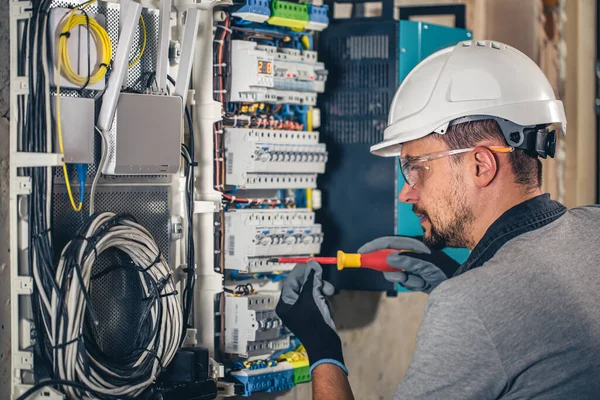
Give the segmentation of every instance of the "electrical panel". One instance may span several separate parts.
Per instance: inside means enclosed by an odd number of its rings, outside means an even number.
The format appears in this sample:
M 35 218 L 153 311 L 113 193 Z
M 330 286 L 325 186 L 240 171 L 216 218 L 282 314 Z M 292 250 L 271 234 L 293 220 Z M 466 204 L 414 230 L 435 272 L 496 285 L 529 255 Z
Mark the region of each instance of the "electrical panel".
M 318 96 L 326 92 L 328 71 L 315 47 L 317 33 L 329 27 L 328 6 L 280 0 L 249 0 L 236 4 L 209 0 L 204 8 L 191 8 L 177 0 L 165 0 L 143 5 L 132 0 L 108 1 L 53 0 L 26 5 L 10 2 L 11 65 L 16 66 L 11 80 L 10 229 L 10 272 L 11 292 L 0 294 L 3 303 L 16 305 L 1 319 L 10 318 L 11 342 L 11 364 L 10 394 L 0 391 L 0 398 L 47 399 L 113 397 L 157 399 L 210 399 L 284 390 L 310 380 L 307 352 L 275 313 L 282 285 L 294 265 L 277 261 L 280 257 L 317 255 L 326 234 L 314 213 L 323 203 L 317 180 L 328 171 L 329 150 L 321 140 Z
M 354 16 L 332 20 L 331 26 L 320 34 L 318 49 L 335 80 L 330 79 L 318 104 L 321 111 L 321 140 L 336 151 L 330 154 L 331 166 L 321 180 L 324 198 L 329 200 L 317 214 L 323 217 L 324 232 L 335 229 L 338 235 L 326 235 L 322 247 L 323 254 L 331 254 L 338 249 L 356 250 L 369 241 L 393 234 L 421 236 L 422 231 L 410 205 L 398 202 L 398 195 L 404 183 L 393 158 L 375 157 L 370 153 L 370 147 L 383 140 L 383 134 L 388 118 L 389 106 L 400 83 L 417 63 L 437 51 L 472 37 L 471 32 L 464 29 L 465 5 L 399 7 L 400 22 L 395 17 L 394 2 L 383 1 L 381 15 L 373 17 Z M 392 294 L 405 289 L 391 283 L 375 271 L 361 269 L 340 271 L 326 268 L 324 277 L 339 290 L 368 290 L 385 291 Z M 454 15 L 457 26 L 454 28 L 410 20 L 416 15 Z M 348 187 L 359 187 L 364 189 L 352 192 L 353 204 L 346 202 Z M 355 220 L 371 221 L 357 232 Z M 350 0 L 356 9 L 363 2 Z M 355 207 L 354 204 L 369 204 L 369 207 Z

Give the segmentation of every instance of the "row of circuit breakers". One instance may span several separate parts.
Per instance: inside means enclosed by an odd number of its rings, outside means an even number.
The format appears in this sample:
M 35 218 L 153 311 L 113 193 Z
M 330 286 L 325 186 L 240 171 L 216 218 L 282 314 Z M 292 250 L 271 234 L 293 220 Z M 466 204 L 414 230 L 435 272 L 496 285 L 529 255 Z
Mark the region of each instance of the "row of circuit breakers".
M 227 121 L 234 120 L 233 126 L 224 126 L 225 167 L 226 185 L 233 185 L 249 197 L 264 196 L 269 193 L 278 194 L 282 204 L 272 208 L 230 208 L 224 215 L 224 255 L 225 285 L 231 289 L 244 282 L 251 282 L 256 290 L 247 295 L 227 294 L 225 298 L 222 349 L 234 362 L 229 376 L 244 387 L 238 393 L 248 396 L 259 391 L 273 392 L 287 389 L 310 380 L 308 359 L 301 345 L 282 324 L 275 311 L 279 296 L 279 286 L 292 265 L 280 264 L 273 260 L 279 256 L 308 256 L 319 253 L 324 235 L 320 224 L 316 223 L 314 210 L 320 207 L 320 193 L 317 189 L 317 176 L 324 173 L 328 159 L 327 147 L 319 140 L 320 113 L 316 107 L 318 94 L 324 92 L 328 72 L 312 47 L 314 31 L 327 27 L 327 6 L 320 7 L 304 4 L 315 20 L 306 24 L 307 18 L 300 13 L 286 22 L 302 34 L 290 40 L 295 46 L 282 45 L 288 39 L 280 36 L 277 42 L 232 39 L 231 44 L 231 58 L 230 109 L 239 110 L 234 104 L 271 104 L 270 115 L 277 109 L 276 118 L 252 118 L 250 126 L 237 123 L 236 118 L 245 118 L 248 114 L 228 116 Z M 268 25 L 272 17 L 249 13 L 249 8 L 242 7 L 234 16 L 245 20 L 262 21 Z M 260 289 L 260 278 L 270 280 L 271 284 Z M 286 125 L 286 121 L 296 121 L 295 125 Z M 246 280 L 251 275 L 259 280 Z

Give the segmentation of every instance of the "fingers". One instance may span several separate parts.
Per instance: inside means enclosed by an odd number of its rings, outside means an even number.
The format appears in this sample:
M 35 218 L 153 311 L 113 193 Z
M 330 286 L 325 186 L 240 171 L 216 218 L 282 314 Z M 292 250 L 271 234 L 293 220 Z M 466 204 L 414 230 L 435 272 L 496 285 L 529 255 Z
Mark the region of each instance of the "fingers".
M 312 271 L 320 290 L 322 283 L 322 267 L 317 262 L 312 261 L 307 264 L 297 264 L 288 275 L 287 279 L 284 281 L 281 294 L 281 300 L 287 304 L 293 305 L 298 300 L 300 292 L 307 281 Z
M 392 267 L 395 268 L 412 273 L 418 273 L 417 269 L 421 268 L 425 265 L 434 265 L 422 259 L 418 256 L 414 257 L 409 253 L 392 253 L 387 256 L 386 262 Z
M 408 274 L 407 277 L 406 282 L 403 284 L 407 289 L 417 291 L 421 291 L 427 288 L 428 285 L 426 281 L 422 278 L 416 275 L 412 275 Z
M 331 296 L 333 295 L 335 291 L 334 286 L 330 283 L 326 281 L 323 281 L 323 285 L 322 292 L 325 296 Z
M 392 282 L 403 284 L 407 279 L 407 275 L 403 272 L 398 271 L 400 272 L 384 272 L 384 278 L 389 281 Z
M 388 249 L 409 250 L 420 253 L 430 254 L 431 252 L 429 248 L 424 243 L 417 239 L 404 236 L 389 236 L 376 239 L 362 246 L 358 251 L 358 253 L 367 253 L 379 250 Z

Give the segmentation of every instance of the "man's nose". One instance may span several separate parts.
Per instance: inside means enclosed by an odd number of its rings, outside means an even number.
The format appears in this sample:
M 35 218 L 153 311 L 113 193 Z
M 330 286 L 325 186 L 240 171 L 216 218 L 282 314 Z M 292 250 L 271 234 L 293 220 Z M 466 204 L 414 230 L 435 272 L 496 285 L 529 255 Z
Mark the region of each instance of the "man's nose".
M 417 203 L 418 199 L 418 195 L 416 190 L 405 182 L 399 194 L 399 200 L 404 203 L 414 204 Z

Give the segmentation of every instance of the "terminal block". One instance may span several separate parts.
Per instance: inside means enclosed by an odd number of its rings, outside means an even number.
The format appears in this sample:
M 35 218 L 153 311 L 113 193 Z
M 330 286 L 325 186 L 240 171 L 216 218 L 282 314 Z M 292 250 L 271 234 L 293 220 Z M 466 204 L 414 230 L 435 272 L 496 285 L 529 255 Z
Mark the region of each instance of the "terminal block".
M 328 12 L 329 8 L 328 5 L 318 6 L 312 5 L 314 4 L 309 4 L 309 23 L 305 27 L 306 31 L 307 30 L 323 31 L 329 24 Z
M 295 385 L 302 383 L 307 382 L 311 380 L 310 371 L 310 366 L 307 354 L 306 354 L 304 350 L 302 352 L 298 351 L 293 351 L 286 353 L 282 355 L 277 359 L 279 362 L 284 361 L 289 363 L 294 369 L 294 373 L 293 380 Z
M 255 42 L 238 40 L 232 40 L 232 53 L 231 101 L 238 102 L 264 102 L 282 104 L 316 105 L 316 94 L 324 92 L 328 73 L 323 64 L 317 61 L 318 53 L 314 51 L 285 48 L 279 48 L 274 46 L 260 45 Z
M 260 23 L 266 22 L 269 18 L 271 14 L 270 7 L 270 0 L 246 0 L 246 3 L 236 11 L 232 13 L 233 16 L 244 20 L 249 21 Z
M 316 174 L 324 173 L 328 155 L 325 144 L 318 143 L 319 132 L 304 132 L 273 130 L 236 128 L 227 128 L 225 132 L 226 162 L 226 183 L 244 188 L 287 188 L 291 186 L 302 187 L 310 187 L 314 179 L 307 180 L 303 179 L 295 180 L 292 177 L 301 178 L 309 174 L 316 178 Z M 260 180 L 255 179 L 265 174 L 277 174 Z M 250 178 L 255 178 L 252 184 Z
M 271 0 L 271 16 L 268 20 L 269 24 L 287 27 L 297 29 L 303 29 L 309 23 L 309 5 L 307 4 L 298 3 L 276 0 Z
M 243 390 L 239 393 L 243 396 L 248 397 L 257 392 L 274 392 L 289 389 L 294 387 L 294 368 L 289 362 L 280 362 L 275 366 L 252 370 L 246 369 L 232 372 L 230 375 L 242 384 Z
M 273 25 L 286 27 L 294 29 L 300 29 L 318 31 L 323 31 L 329 24 L 328 12 L 329 8 L 328 5 L 316 6 L 311 3 L 305 4 L 274 0 L 246 0 L 244 4 L 235 11 L 232 15 L 243 20 L 259 23 L 267 23 Z
M 228 212 L 225 216 L 225 268 L 250 272 L 259 272 L 251 268 L 253 262 L 280 256 L 299 256 L 319 253 L 323 237 L 320 225 L 315 223 L 315 214 L 308 209 L 274 209 L 260 210 L 248 209 Z M 269 267 L 265 260 L 263 265 L 257 265 L 264 268 Z M 275 266 L 271 270 L 278 270 Z

